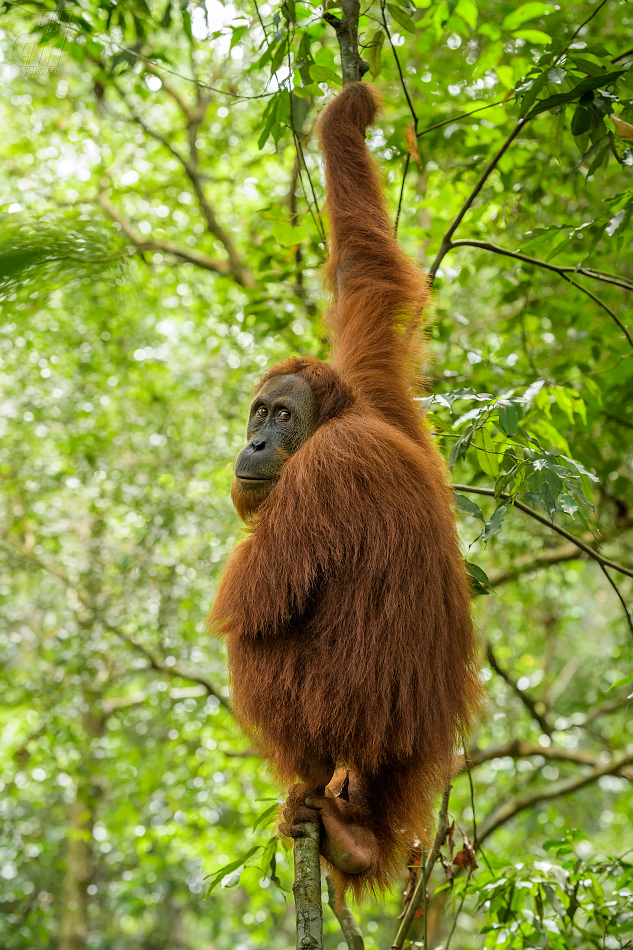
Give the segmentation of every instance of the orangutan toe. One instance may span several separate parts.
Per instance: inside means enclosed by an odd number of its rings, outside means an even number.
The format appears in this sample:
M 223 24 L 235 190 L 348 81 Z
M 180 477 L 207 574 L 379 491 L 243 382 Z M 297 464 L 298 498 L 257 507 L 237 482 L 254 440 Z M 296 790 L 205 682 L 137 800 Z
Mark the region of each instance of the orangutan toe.
M 279 833 L 283 836 L 293 838 L 293 839 L 305 837 L 306 831 L 304 824 L 292 824 L 283 822 L 278 825 Z

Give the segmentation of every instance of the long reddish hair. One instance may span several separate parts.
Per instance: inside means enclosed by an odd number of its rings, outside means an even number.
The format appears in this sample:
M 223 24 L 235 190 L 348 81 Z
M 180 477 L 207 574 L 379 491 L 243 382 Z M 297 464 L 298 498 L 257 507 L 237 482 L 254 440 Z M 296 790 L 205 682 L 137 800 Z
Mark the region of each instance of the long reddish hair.
M 428 295 L 427 279 L 399 248 L 386 212 L 378 171 L 365 146 L 364 131 L 377 114 L 378 98 L 372 87 L 354 82 L 327 106 L 318 126 L 325 159 L 330 238 L 326 283 L 333 297 L 329 317 L 333 338 L 332 362 L 292 357 L 265 375 L 296 373 L 307 378 L 320 403 L 320 427 L 288 461 L 225 569 L 212 614 L 215 628 L 227 635 L 236 715 L 285 784 L 306 773 L 306 763 L 334 762 L 342 769 L 331 788 L 340 790 L 341 776 L 350 770 L 349 801 L 338 800 L 348 820 L 369 828 L 379 841 L 378 855 L 366 873 L 350 876 L 336 871 L 340 884 L 357 892 L 386 886 L 402 868 L 411 839 L 429 835 L 433 799 L 451 773 L 454 752 L 481 703 L 476 646 L 470 615 L 469 585 L 457 541 L 452 495 L 445 466 L 413 400 L 422 345 L 415 328 Z

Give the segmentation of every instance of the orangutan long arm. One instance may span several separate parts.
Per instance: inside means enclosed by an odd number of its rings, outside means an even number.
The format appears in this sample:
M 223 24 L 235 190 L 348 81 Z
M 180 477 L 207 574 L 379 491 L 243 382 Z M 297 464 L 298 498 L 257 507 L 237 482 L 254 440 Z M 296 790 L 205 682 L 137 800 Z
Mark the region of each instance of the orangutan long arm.
M 419 318 L 428 294 L 427 279 L 400 248 L 388 217 L 379 172 L 366 147 L 364 131 L 374 120 L 379 106 L 378 95 L 372 87 L 362 82 L 348 85 L 326 108 L 319 122 L 320 143 L 326 164 L 326 201 L 330 227 L 330 242 L 326 281 L 335 298 L 330 317 L 334 333 L 334 362 L 376 409 L 409 434 L 412 428 L 409 383 L 411 379 L 411 334 L 406 332 Z

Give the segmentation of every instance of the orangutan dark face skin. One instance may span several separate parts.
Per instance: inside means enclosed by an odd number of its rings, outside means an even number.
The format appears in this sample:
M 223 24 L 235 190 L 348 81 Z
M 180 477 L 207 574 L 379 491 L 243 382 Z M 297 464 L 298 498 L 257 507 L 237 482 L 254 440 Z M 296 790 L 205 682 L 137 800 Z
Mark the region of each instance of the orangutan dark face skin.
M 267 496 L 279 477 L 284 462 L 300 448 L 316 429 L 319 411 L 317 400 L 309 384 L 302 376 L 292 374 L 272 378 L 266 382 L 258 392 L 251 406 L 247 431 L 248 443 L 237 457 L 234 469 L 235 477 L 231 493 L 235 507 L 243 520 L 248 520 Z

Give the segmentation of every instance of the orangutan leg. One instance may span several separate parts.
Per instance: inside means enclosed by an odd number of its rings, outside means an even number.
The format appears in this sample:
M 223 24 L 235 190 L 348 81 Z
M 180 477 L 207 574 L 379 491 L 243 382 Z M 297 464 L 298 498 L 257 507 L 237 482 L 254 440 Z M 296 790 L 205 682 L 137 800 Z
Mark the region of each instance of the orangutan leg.
M 352 875 L 361 873 L 369 869 L 377 861 L 378 843 L 373 832 L 361 825 L 345 820 L 344 811 L 345 803 L 331 794 L 328 790 L 324 796 L 304 791 L 304 786 L 295 786 L 291 792 L 284 813 L 285 822 L 279 825 L 280 833 L 295 838 L 304 836 L 303 823 L 319 821 L 321 826 L 320 847 L 321 854 L 331 864 L 343 872 Z

